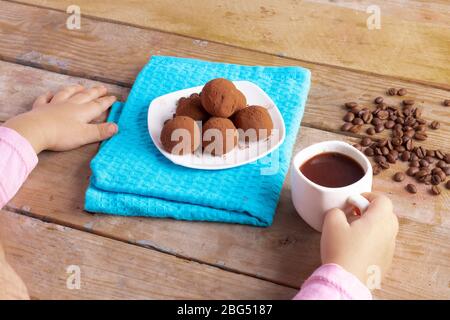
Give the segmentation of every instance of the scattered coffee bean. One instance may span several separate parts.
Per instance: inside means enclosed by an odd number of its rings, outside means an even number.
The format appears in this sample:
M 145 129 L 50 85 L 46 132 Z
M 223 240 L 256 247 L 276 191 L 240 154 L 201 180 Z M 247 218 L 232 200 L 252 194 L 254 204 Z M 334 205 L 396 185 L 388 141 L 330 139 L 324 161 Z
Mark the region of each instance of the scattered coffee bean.
M 419 170 L 419 168 L 415 167 L 410 167 L 406 172 L 406 174 L 410 176 L 414 176 Z
M 420 167 L 428 167 L 429 165 L 429 163 L 424 159 L 422 159 L 419 161 Z
M 382 132 L 384 129 L 384 125 L 382 124 L 380 124 L 375 127 L 375 132 L 378 133 Z
M 404 161 L 409 161 L 411 155 L 409 151 L 406 151 L 402 152 L 401 156 L 401 160 Z
M 418 132 L 416 132 L 414 136 L 415 139 L 421 141 L 422 141 L 426 140 L 428 136 L 427 135 L 426 133 Z
M 407 106 L 411 106 L 414 105 L 415 101 L 411 99 L 406 99 L 402 101 L 403 105 Z
M 388 94 L 386 95 L 392 96 L 396 95 L 397 91 L 396 88 L 389 88 L 386 93 Z
M 354 125 L 360 125 L 364 123 L 362 119 L 360 118 L 354 118 L 352 122 Z
M 346 102 L 345 105 L 346 108 L 351 109 L 352 109 L 358 106 L 359 105 L 355 102 Z
M 410 161 L 409 166 L 412 167 L 418 167 L 416 168 L 420 167 L 420 165 L 419 161 L 415 160 L 416 161 Z
M 373 173 L 373 175 L 379 175 L 377 174 L 381 173 L 382 169 L 379 165 L 375 165 L 372 167 Z
M 374 135 L 376 133 L 374 128 L 373 127 L 369 127 L 366 131 L 367 134 L 370 135 Z
M 413 148 L 413 144 L 412 140 L 408 140 L 405 144 L 405 146 L 406 150 L 411 151 Z
M 430 128 L 435 130 L 438 129 L 439 129 L 440 125 L 441 124 L 437 121 L 432 121 L 431 125 L 430 123 Z
M 361 145 L 366 147 L 370 145 L 371 143 L 372 145 L 372 139 L 368 137 L 364 137 L 361 141 Z
M 355 125 L 351 127 L 349 131 L 353 133 L 357 133 L 361 130 L 362 126 L 362 124 L 358 124 L 360 125 Z
M 381 148 L 382 155 L 386 156 L 387 155 L 389 154 L 389 150 L 386 146 Z
M 352 146 L 357 149 L 357 150 L 362 151 L 362 146 L 359 144 L 353 144 Z
M 445 155 L 444 154 L 442 151 L 438 150 L 436 150 L 435 153 L 435 157 L 440 160 L 443 160 Z
M 446 188 L 449 189 L 450 189 L 450 180 L 448 180 L 446 184 Z
M 398 146 L 402 144 L 403 142 L 402 138 L 398 137 L 394 137 L 393 139 L 392 137 L 392 143 L 394 146 Z
M 425 176 L 428 175 L 428 171 L 424 169 L 422 169 L 418 171 L 415 175 L 416 178 L 420 178 Z
M 351 112 L 347 112 L 343 119 L 346 122 L 352 122 L 355 117 L 355 115 Z
M 395 150 L 399 152 L 403 152 L 407 150 L 406 149 L 404 146 L 400 145 L 401 146 L 397 146 L 396 145 Z
M 450 106 L 450 99 L 446 99 L 445 101 L 444 99 L 443 105 L 447 107 Z
M 389 153 L 387 156 L 386 154 L 386 158 L 388 162 L 394 164 L 396 163 L 396 159 L 393 155 Z
M 430 192 L 434 195 L 439 195 L 441 192 L 439 187 L 435 185 L 433 185 L 430 190 L 432 191 Z
M 450 176 L 450 166 L 448 166 L 442 169 L 443 171 L 446 175 L 446 176 Z
M 429 156 L 427 156 L 424 158 L 429 164 L 433 164 L 434 162 L 434 158 Z
M 417 193 L 417 189 L 415 185 L 411 184 L 407 184 L 406 186 L 406 190 L 411 193 L 413 194 Z
M 368 156 L 374 156 L 374 150 L 371 148 L 367 148 L 364 150 L 364 154 Z
M 385 120 L 389 118 L 389 112 L 385 110 L 382 110 L 378 112 L 376 116 L 381 120 Z
M 448 165 L 450 162 L 450 153 L 449 153 L 445 154 L 445 155 L 443 159 Z
M 418 161 L 419 159 L 419 158 L 416 154 L 412 153 L 410 157 L 410 161 Z
M 347 122 L 345 123 L 341 126 L 341 130 L 344 131 L 348 131 L 354 126 L 351 123 Z
M 426 153 L 426 155 L 431 157 L 435 157 L 435 152 L 432 150 L 427 150 Z
M 432 175 L 431 179 L 431 183 L 434 185 L 439 185 L 437 184 L 441 183 L 441 179 L 440 176 L 436 175 Z
M 391 120 L 387 120 L 389 121 L 386 121 L 384 125 L 386 129 L 391 129 L 395 126 L 395 122 Z
M 377 104 L 381 104 L 383 101 L 384 100 L 383 97 L 379 96 L 378 98 L 377 96 L 374 100 L 375 103 Z
M 426 153 L 425 149 L 424 148 L 420 146 L 420 148 L 419 146 L 416 150 L 415 148 L 415 153 L 418 157 L 419 158 L 421 159 L 425 157 Z
M 440 160 L 436 163 L 436 167 L 439 168 L 445 168 L 446 166 L 446 162 L 444 160 Z
M 404 88 L 402 88 L 397 91 L 397 95 L 402 96 L 403 96 L 407 94 L 407 90 Z
M 390 167 L 388 163 L 386 162 L 380 162 L 379 165 L 382 169 L 389 169 Z
M 405 174 L 402 172 L 397 172 L 393 177 L 394 181 L 399 182 L 403 181 L 405 178 Z

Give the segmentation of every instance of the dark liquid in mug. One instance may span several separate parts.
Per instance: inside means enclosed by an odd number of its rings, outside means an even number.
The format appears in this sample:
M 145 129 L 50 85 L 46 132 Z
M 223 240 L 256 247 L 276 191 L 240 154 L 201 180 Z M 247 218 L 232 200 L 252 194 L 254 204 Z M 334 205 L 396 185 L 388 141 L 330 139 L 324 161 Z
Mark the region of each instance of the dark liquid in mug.
M 365 172 L 361 165 L 351 158 L 343 154 L 335 152 L 327 152 L 316 155 L 308 160 L 300 166 L 300 170 L 304 176 L 315 183 L 325 187 L 335 188 L 347 186 L 356 182 L 364 176 Z

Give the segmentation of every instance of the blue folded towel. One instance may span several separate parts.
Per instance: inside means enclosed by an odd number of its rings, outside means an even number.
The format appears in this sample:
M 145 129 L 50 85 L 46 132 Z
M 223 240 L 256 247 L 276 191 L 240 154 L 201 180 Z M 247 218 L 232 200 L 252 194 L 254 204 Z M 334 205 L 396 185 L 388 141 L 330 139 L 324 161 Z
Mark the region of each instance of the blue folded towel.
M 245 66 L 221 63 L 216 63 L 184 58 L 153 56 L 137 77 L 127 100 L 123 105 L 119 103 L 114 105 L 110 115 L 110 120 L 119 123 L 119 133 L 103 144 L 91 164 L 92 174 L 90 184 L 86 192 L 85 207 L 86 211 L 132 216 L 165 217 L 186 220 L 197 220 L 247 224 L 259 226 L 269 226 L 272 222 L 282 185 L 289 167 L 292 150 L 299 129 L 310 84 L 310 71 L 299 67 L 277 67 Z M 230 169 L 214 171 L 198 170 L 177 166 L 164 157 L 153 144 L 149 135 L 147 125 L 147 112 L 150 102 L 157 97 L 175 91 L 201 85 L 218 76 L 232 80 L 246 80 L 256 83 L 269 95 L 279 108 L 284 119 L 286 127 L 286 138 L 279 150 L 253 163 Z M 268 169 L 271 156 L 279 156 L 279 167 L 274 174 L 261 174 L 261 170 Z

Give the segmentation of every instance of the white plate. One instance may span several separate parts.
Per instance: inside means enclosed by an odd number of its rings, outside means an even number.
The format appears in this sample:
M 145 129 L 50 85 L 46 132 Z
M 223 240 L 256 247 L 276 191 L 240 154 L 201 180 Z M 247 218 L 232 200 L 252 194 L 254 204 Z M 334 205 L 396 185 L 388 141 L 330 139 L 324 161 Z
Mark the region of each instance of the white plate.
M 234 81 L 235 86 L 246 96 L 248 105 L 258 105 L 267 108 L 274 125 L 274 129 L 271 135 L 265 140 L 246 143 L 241 139 L 236 147 L 230 152 L 222 156 L 213 156 L 209 154 L 202 154 L 200 147 L 197 153 L 186 155 L 174 155 L 165 151 L 161 145 L 160 135 L 163 125 L 166 120 L 171 119 L 176 110 L 176 103 L 182 97 L 187 97 L 193 93 L 201 93 L 203 86 L 195 87 L 174 92 L 158 97 L 151 102 L 148 112 L 148 128 L 152 141 L 163 155 L 174 163 L 183 166 L 196 169 L 215 170 L 230 168 L 240 166 L 256 160 L 275 150 L 281 145 L 285 138 L 285 125 L 280 111 L 272 100 L 260 87 L 253 83 L 248 81 Z

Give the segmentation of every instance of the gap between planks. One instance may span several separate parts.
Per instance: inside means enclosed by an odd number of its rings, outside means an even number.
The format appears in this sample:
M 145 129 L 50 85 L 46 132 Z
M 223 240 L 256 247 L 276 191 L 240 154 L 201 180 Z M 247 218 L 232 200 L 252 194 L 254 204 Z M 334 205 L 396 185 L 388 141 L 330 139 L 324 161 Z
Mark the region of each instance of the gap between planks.
M 117 237 L 112 234 L 108 234 L 104 232 L 98 231 L 80 226 L 76 224 L 69 223 L 62 220 L 56 219 L 49 216 L 35 214 L 26 210 L 14 208 L 7 205 L 1 209 L 12 213 L 17 214 L 38 220 L 44 222 L 58 225 L 94 235 L 124 243 L 130 245 L 155 251 L 160 253 L 169 255 L 186 261 L 199 263 L 199 264 L 216 268 L 221 270 L 256 279 L 268 282 L 285 287 L 298 290 L 299 288 L 288 283 L 285 283 L 254 274 L 245 272 L 218 264 L 209 263 L 202 260 L 175 253 L 155 245 L 145 244 L 136 242 L 128 241 L 123 238 Z
M 181 33 L 167 31 L 151 27 L 142 26 L 140 25 L 117 20 L 104 18 L 87 14 L 82 15 L 93 21 L 105 22 L 138 29 L 147 30 L 194 40 L 206 41 L 209 43 L 226 46 L 228 47 L 271 56 L 281 58 L 290 61 L 300 62 L 352 72 L 356 72 L 362 75 L 376 76 L 387 79 L 404 81 L 410 83 L 423 85 L 431 88 L 449 90 L 450 88 L 448 84 L 432 82 L 398 76 L 389 75 L 341 66 L 287 56 L 250 48 L 233 44 L 225 43 L 205 38 L 191 36 Z M 4 1 L 20 5 L 62 13 L 66 13 L 66 11 L 56 8 L 49 7 L 42 5 L 29 3 L 13 0 L 2 0 Z M 92 80 L 101 81 L 106 83 L 130 87 L 131 84 L 113 80 L 108 78 L 82 75 L 83 77 Z M 24 65 L 43 69 L 39 64 L 30 62 L 25 60 L 6 59 L 3 61 L 12 62 L 20 62 Z M 76 72 L 67 70 L 67 75 L 76 76 L 82 76 Z

